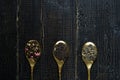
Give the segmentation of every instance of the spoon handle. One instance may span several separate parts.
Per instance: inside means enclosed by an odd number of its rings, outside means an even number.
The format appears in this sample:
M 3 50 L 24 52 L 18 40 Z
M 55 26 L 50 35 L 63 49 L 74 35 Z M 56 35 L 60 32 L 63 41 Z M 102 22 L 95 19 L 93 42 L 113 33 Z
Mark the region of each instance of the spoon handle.
M 33 72 L 34 66 L 31 66 L 31 80 L 33 80 Z
M 88 80 L 90 80 L 90 74 L 91 68 L 88 68 Z
M 59 71 L 59 80 L 61 80 L 61 73 Z
M 62 66 L 58 66 L 59 72 L 59 80 L 61 80 L 61 76 Z

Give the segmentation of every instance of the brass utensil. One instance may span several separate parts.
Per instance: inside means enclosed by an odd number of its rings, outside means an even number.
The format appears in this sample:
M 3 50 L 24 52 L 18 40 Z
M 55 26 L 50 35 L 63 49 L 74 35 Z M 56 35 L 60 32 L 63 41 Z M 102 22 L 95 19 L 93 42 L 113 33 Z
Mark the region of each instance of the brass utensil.
M 67 43 L 63 41 L 57 41 L 55 45 L 54 44 L 53 56 L 58 66 L 59 74 L 59 80 L 61 80 L 61 76 L 62 68 L 64 63 L 68 57 L 69 53 L 69 49 Z
M 92 65 L 95 60 L 97 56 L 97 49 L 95 44 L 91 42 L 88 42 L 84 44 L 82 51 L 82 58 L 84 62 L 86 65 L 88 72 L 88 80 L 90 80 L 90 72 Z
M 25 47 L 25 53 L 26 57 L 29 62 L 31 69 L 31 80 L 33 80 L 33 70 L 35 65 L 37 61 L 41 55 L 41 49 L 39 44 L 37 40 L 32 40 L 28 41 Z

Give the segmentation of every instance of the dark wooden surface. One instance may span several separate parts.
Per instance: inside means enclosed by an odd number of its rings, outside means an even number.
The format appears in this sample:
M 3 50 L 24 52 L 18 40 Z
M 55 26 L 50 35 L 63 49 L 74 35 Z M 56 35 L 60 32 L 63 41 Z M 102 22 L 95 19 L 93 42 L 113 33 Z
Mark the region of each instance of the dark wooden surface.
M 42 47 L 42 54 L 36 65 L 34 69 L 34 80 L 58 80 L 58 74 L 57 65 L 52 55 L 53 46 L 57 40 L 62 40 L 66 41 L 69 45 L 70 49 L 70 56 L 63 66 L 62 75 L 62 80 L 87 80 L 87 70 L 83 61 L 82 62 L 81 53 L 83 44 L 88 41 L 91 41 L 95 43 L 98 49 L 98 55 L 96 60 L 92 67 L 91 72 L 91 80 L 119 80 L 120 78 L 120 42 L 120 6 L 120 1 L 118 0 L 78 0 L 77 5 L 76 4 L 75 0 L 21 0 L 17 2 L 17 0 L 11 0 L 13 1 L 5 0 L 0 0 L 0 79 L 3 80 L 30 80 L 30 69 L 29 64 L 26 58 L 24 53 L 24 49 L 25 45 L 28 40 L 33 39 L 38 40 Z M 78 6 L 78 27 L 79 25 L 78 33 L 78 37 L 76 34 L 77 29 L 76 20 L 76 6 Z M 19 20 L 18 22 L 16 21 L 17 17 L 18 14 Z M 17 12 L 18 8 L 18 3 L 19 5 L 19 12 Z M 19 56 L 15 55 L 18 54 Z M 77 47 L 77 52 L 76 50 Z
M 17 3 L 16 5 L 16 0 L 11 0 L 13 1 L 7 0 L 0 0 L 0 80 L 15 80 L 16 78 L 16 51 L 17 47 L 16 46 L 16 7 Z

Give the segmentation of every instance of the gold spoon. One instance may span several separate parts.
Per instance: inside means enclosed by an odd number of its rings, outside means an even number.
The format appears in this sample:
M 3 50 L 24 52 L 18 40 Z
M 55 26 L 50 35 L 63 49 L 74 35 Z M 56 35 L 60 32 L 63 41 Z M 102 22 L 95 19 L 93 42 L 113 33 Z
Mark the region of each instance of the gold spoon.
M 40 51 L 41 53 L 41 49 L 39 44 L 37 40 L 31 40 L 29 41 L 28 41 L 25 47 L 25 54 L 27 59 L 28 59 L 31 69 L 31 80 L 33 80 L 33 70 L 35 65 L 37 61 L 41 55 Z
M 82 51 L 82 58 L 84 62 L 86 65 L 88 72 L 88 80 L 90 80 L 90 72 L 92 65 L 95 60 L 97 56 L 97 49 L 95 44 L 91 42 L 88 42 L 84 44 Z
M 59 73 L 59 80 L 61 80 L 61 74 L 62 68 L 64 63 L 68 57 L 69 53 L 69 49 L 67 43 L 63 41 L 57 41 L 55 45 L 54 44 L 53 56 L 56 62 L 57 62 Z

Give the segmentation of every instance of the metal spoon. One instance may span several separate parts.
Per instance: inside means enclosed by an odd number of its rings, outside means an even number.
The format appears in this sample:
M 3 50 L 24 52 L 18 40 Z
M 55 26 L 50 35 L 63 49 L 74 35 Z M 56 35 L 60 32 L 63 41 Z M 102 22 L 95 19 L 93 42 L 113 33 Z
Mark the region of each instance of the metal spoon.
M 57 63 L 59 72 L 59 80 L 61 80 L 61 74 L 62 68 L 64 63 L 68 57 L 69 53 L 69 49 L 67 43 L 63 41 L 60 41 L 56 42 L 56 44 L 54 46 L 53 54 L 54 58 Z
M 82 51 L 82 58 L 84 62 L 86 65 L 88 72 L 88 80 L 90 80 L 90 72 L 92 65 L 95 60 L 97 56 L 97 49 L 94 43 L 90 42 L 88 42 L 84 44 Z
M 25 47 L 25 54 L 27 59 L 28 59 L 31 69 L 31 80 L 33 80 L 33 70 L 35 65 L 37 61 L 41 55 L 40 51 L 41 53 L 41 49 L 39 44 L 37 40 L 31 40 L 29 41 L 28 41 Z

